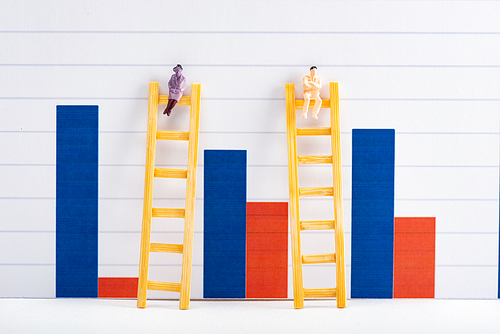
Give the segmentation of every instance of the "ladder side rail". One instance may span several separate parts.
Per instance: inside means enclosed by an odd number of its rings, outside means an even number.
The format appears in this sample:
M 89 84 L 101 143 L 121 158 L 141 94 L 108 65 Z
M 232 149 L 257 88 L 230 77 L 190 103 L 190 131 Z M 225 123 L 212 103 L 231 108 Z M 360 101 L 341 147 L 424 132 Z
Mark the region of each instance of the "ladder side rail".
M 156 144 L 157 119 L 159 96 L 159 82 L 151 82 L 149 85 L 148 123 L 147 144 L 146 154 L 145 173 L 144 199 L 143 208 L 143 215 L 141 237 L 141 241 L 140 256 L 137 306 L 145 309 L 146 305 L 148 278 L 149 260 L 152 210 L 153 183 L 154 179 L 155 156 Z
M 300 244 L 300 230 L 299 207 L 298 180 L 297 169 L 298 171 L 296 136 L 296 119 L 295 96 L 295 89 L 294 84 L 286 84 L 286 101 L 287 123 L 288 155 L 289 177 L 290 215 L 291 239 L 292 254 L 293 276 L 294 308 L 303 308 L 304 290 L 303 286 L 302 263 Z
M 338 82 L 330 82 L 329 86 L 331 103 L 330 108 L 330 114 L 332 134 L 331 138 L 332 142 L 333 175 L 334 185 L 333 189 L 334 197 L 334 211 L 336 227 L 335 232 L 336 274 L 336 288 L 337 308 L 344 308 L 346 305 L 345 268 L 344 243 L 343 201 L 342 184 L 341 144 L 340 138 L 341 134 L 340 126 L 339 101 Z
M 184 229 L 182 265 L 181 283 L 179 309 L 185 309 L 189 308 L 190 296 L 192 261 L 192 251 L 193 245 L 194 223 L 195 202 L 196 186 L 196 174 L 197 168 L 198 146 L 199 121 L 201 97 L 201 84 L 191 84 L 191 90 L 189 136 L 188 161 L 187 171 L 186 194 L 186 204 L 185 208 L 186 212 Z

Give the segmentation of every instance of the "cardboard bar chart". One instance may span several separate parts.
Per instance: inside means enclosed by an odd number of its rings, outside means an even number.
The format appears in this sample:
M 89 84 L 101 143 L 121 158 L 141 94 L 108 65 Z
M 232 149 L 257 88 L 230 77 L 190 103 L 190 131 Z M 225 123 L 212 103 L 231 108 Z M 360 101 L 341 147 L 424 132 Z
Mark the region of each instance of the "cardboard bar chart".
M 131 298 L 136 299 L 137 297 L 138 277 L 99 277 L 98 284 L 98 298 Z
M 352 134 L 352 229 L 351 298 L 393 298 L 393 267 L 394 225 L 394 181 L 395 159 L 395 129 L 353 129 Z
M 288 203 L 284 202 L 249 202 L 247 205 L 247 248 L 246 277 L 246 298 L 287 298 L 288 254 Z
M 406 218 L 395 217 L 394 252 L 394 298 L 434 298 L 435 276 L 435 241 L 436 219 L 432 217 L 412 217 Z
M 61 106 L 56 107 L 57 115 L 56 164 L 56 297 L 98 297 L 98 292 L 98 125 L 98 106 Z
M 247 152 L 243 150 L 204 150 L 204 267 L 203 294 L 204 298 L 245 298 L 246 276 L 246 186 Z

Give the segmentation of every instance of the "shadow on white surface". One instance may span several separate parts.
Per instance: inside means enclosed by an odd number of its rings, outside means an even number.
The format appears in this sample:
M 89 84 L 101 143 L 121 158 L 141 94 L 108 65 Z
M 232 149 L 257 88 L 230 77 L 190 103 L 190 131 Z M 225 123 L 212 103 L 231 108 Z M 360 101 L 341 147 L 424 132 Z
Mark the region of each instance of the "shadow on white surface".
M 500 300 L 442 300 L 430 299 L 348 300 L 346 309 L 336 309 L 334 300 L 305 300 L 305 309 L 297 310 L 293 309 L 293 301 L 191 301 L 190 309 L 182 311 L 178 309 L 178 301 L 148 300 L 146 309 L 137 309 L 135 300 L 89 299 L 0 299 L 0 312 L 2 319 L 0 326 L 0 333 L 142 333 L 148 331 L 175 333 L 471 333 L 500 333 Z

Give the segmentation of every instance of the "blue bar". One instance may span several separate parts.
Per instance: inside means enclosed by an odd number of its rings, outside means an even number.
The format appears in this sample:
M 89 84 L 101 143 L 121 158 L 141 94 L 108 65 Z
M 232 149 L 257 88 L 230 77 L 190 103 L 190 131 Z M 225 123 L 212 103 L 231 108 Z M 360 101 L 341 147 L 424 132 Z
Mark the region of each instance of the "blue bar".
M 204 298 L 245 298 L 246 292 L 246 187 L 247 152 L 243 150 L 204 150 Z
M 56 173 L 56 297 L 98 297 L 98 106 L 57 106 Z
M 352 206 L 351 293 L 351 298 L 393 298 L 393 256 L 394 234 L 394 180 L 395 158 L 395 129 L 353 129 L 352 136 Z

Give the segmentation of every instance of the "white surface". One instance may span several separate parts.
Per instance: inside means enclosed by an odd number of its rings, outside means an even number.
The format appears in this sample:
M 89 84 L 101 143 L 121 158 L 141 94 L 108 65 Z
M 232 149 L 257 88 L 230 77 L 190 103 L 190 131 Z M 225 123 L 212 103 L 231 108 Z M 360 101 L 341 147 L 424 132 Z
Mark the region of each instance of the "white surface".
M 293 309 L 293 301 L 191 301 L 189 310 L 178 311 L 178 301 L 148 301 L 145 309 L 138 309 L 134 300 L 72 299 L 41 300 L 19 299 L 0 299 L 0 310 L 2 317 L 0 324 L 0 332 L 9 334 L 40 333 L 96 333 L 196 333 L 364 333 L 455 333 L 498 333 L 500 329 L 500 301 L 463 300 L 459 301 L 443 300 L 348 300 L 346 309 L 337 309 L 334 301 L 305 301 L 305 309 L 297 310 Z

